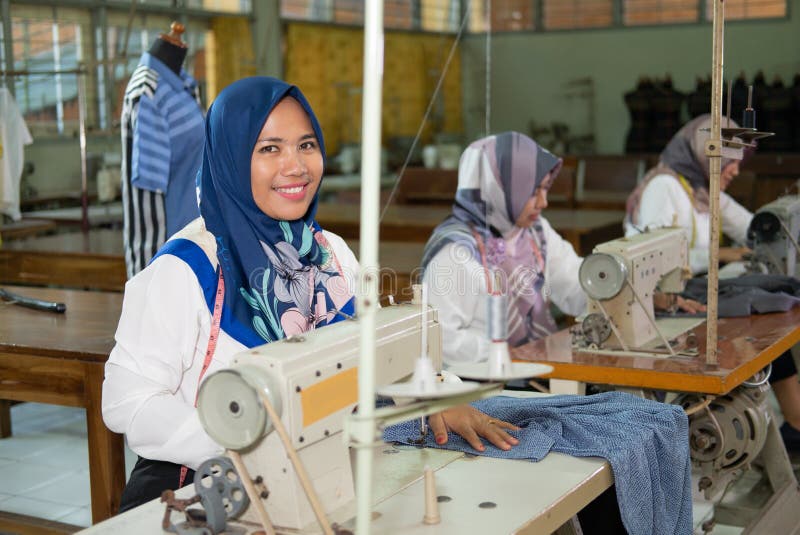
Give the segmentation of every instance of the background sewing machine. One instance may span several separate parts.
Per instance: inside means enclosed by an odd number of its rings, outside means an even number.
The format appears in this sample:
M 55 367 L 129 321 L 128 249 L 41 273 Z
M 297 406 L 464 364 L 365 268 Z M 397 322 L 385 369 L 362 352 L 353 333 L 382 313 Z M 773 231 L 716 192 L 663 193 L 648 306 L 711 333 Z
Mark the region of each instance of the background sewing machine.
M 688 268 L 688 243 L 684 231 L 676 228 L 660 228 L 597 245 L 592 254 L 584 259 L 579 272 L 580 283 L 589 298 L 588 314 L 572 330 L 574 346 L 576 350 L 637 352 L 656 356 L 676 355 L 676 351 L 669 340 L 697 324 L 697 320 L 675 322 L 674 319 L 656 320 L 654 314 L 653 296 L 656 289 L 669 293 L 676 293 L 683 290 L 686 278 L 690 276 Z M 693 348 L 684 339 L 682 351 L 691 353 Z
M 800 273 L 800 263 L 798 263 L 800 234 L 800 196 L 794 195 L 787 195 L 761 207 L 754 216 L 747 231 L 747 244 L 753 251 L 748 267 L 748 271 L 759 273 L 764 272 L 799 277 Z

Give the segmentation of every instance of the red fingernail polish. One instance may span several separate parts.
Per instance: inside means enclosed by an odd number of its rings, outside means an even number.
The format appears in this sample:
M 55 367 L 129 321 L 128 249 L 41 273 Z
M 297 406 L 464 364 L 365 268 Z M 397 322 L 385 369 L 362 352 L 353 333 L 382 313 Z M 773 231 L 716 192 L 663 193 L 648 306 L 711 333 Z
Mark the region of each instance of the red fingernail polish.
M 441 436 L 437 436 L 436 439 L 437 444 L 442 444 L 445 442 L 445 438 Z

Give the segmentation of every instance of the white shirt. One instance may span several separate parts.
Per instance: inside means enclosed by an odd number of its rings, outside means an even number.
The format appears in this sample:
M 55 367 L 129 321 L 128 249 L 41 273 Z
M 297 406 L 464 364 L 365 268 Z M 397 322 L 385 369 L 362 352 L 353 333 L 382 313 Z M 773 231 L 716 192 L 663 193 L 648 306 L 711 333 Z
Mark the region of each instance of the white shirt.
M 429 302 L 438 309 L 438 316 L 442 331 L 443 345 L 443 357 L 445 364 L 485 361 L 488 356 L 486 282 L 483 265 L 463 246 L 449 243 L 436 254 L 425 270 L 424 281 L 429 287 Z M 545 279 L 543 290 L 547 301 L 551 301 L 564 313 L 577 316 L 585 311 L 587 303 L 586 297 L 579 283 L 578 273 L 582 258 L 576 254 L 571 244 L 565 240 L 554 230 L 546 219 L 540 216 L 544 234 L 547 243 L 545 263 Z
M 0 87 L 0 213 L 6 214 L 15 220 L 21 219 L 20 206 L 20 183 L 24 160 L 24 145 L 32 144 L 33 140 L 22 116 L 10 92 L 4 87 Z
M 684 229 L 690 244 L 689 259 L 693 275 L 708 271 L 708 263 L 710 232 L 710 214 L 697 212 L 689 196 L 680 183 L 673 175 L 661 174 L 653 177 L 643 191 L 639 208 L 637 229 L 626 220 L 625 227 L 626 237 L 639 233 L 639 229 L 672 226 L 675 218 L 675 225 Z M 722 231 L 736 243 L 745 244 L 746 234 L 753 214 L 737 202 L 728 194 L 720 192 L 720 215 Z
M 127 282 L 120 321 L 115 335 L 116 343 L 106 364 L 102 400 L 103 419 L 111 431 L 125 434 L 130 448 L 144 458 L 168 461 L 195 469 L 204 461 L 223 452 L 223 448 L 214 442 L 201 426 L 194 402 L 210 334 L 212 319 L 201 288 L 193 271 L 184 261 L 172 255 L 163 255 Z M 224 331 L 220 331 L 213 359 L 204 377 L 227 366 L 235 355 L 248 349 Z M 338 235 L 324 232 L 352 290 L 356 287 L 352 275 L 358 273 L 358 263 L 353 253 Z M 202 227 L 202 218 L 187 226 L 196 232 L 181 231 L 175 237 L 190 237 L 203 248 L 216 269 L 217 262 L 215 242 L 212 235 Z

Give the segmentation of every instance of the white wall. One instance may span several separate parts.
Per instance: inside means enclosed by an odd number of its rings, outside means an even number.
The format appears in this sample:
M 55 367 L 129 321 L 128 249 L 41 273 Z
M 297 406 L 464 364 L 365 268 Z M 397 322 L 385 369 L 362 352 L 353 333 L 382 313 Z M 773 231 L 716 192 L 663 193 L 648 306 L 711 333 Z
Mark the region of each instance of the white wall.
M 565 121 L 575 133 L 587 130 L 587 106 L 583 101 L 564 99 L 564 85 L 571 80 L 589 76 L 594 80 L 595 96 L 597 153 L 622 153 L 629 122 L 622 95 L 634 87 L 640 74 L 658 78 L 669 72 L 677 89 L 687 93 L 695 87 L 695 77 L 710 74 L 712 26 L 704 24 L 538 33 L 499 33 L 491 36 L 491 131 L 516 130 L 527 133 L 529 119 L 539 122 Z M 726 26 L 724 67 L 726 75 L 736 75 L 742 70 L 749 80 L 761 68 L 770 82 L 775 74 L 780 74 L 786 84 L 790 84 L 795 73 L 800 71 L 800 0 L 789 0 L 789 19 L 754 22 L 750 21 L 728 22 Z M 484 35 L 471 35 L 462 44 L 464 82 L 465 127 L 470 140 L 480 137 L 484 132 L 485 42 Z
M 69 138 L 48 138 L 36 137 L 32 145 L 25 147 L 24 159 L 33 163 L 35 167 L 34 173 L 27 178 L 29 182 L 37 191 L 39 196 L 45 196 L 80 191 L 81 185 L 81 165 L 79 144 L 77 139 Z M 120 135 L 110 136 L 91 136 L 87 138 L 87 152 L 91 155 L 96 153 L 109 152 L 120 153 Z M 89 193 L 96 193 L 96 183 L 90 176 L 89 187 Z

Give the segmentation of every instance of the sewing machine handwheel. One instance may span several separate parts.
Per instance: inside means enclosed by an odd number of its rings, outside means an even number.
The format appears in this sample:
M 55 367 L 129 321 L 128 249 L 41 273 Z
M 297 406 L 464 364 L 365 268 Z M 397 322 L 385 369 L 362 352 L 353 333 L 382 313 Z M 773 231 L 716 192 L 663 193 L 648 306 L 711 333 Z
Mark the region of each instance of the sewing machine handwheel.
M 203 462 L 195 473 L 194 483 L 196 492 L 201 496 L 201 501 L 210 520 L 210 514 L 215 514 L 219 517 L 223 508 L 226 519 L 234 518 L 244 511 L 249 502 L 241 477 L 236 471 L 232 461 L 226 457 L 214 457 Z
M 209 375 L 200 387 L 197 406 L 200 420 L 207 433 L 218 443 L 228 449 L 239 450 L 252 446 L 273 429 L 259 395 L 260 391 L 269 397 L 275 410 L 280 416 L 282 407 L 278 388 L 268 373 L 254 366 L 242 365 L 218 371 Z
M 775 241 L 778 235 L 781 231 L 781 225 L 780 220 L 775 214 L 768 212 L 763 212 L 755 214 L 749 226 L 747 234 L 748 240 L 763 243 L 769 243 Z
M 600 314 L 596 313 L 591 313 L 586 316 L 582 322 L 581 327 L 583 334 L 590 343 L 598 345 L 598 346 L 607 340 L 610 336 L 612 331 L 608 320 Z
M 603 253 L 593 253 L 584 259 L 579 270 L 579 280 L 583 289 L 590 298 L 597 300 L 606 300 L 617 296 L 624 286 L 627 278 L 627 268 L 625 263 L 619 258 L 611 254 Z

